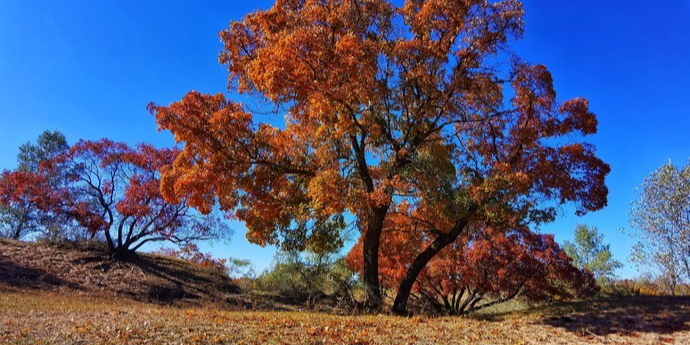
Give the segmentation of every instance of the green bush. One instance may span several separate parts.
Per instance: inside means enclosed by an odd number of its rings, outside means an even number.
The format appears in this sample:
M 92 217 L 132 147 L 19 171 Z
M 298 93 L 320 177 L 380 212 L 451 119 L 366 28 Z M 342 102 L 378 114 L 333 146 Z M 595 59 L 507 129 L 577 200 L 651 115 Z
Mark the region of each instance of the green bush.
M 341 306 L 349 306 L 355 303 L 354 291 L 359 283 L 357 276 L 348 266 L 343 258 L 332 254 L 318 254 L 311 252 L 280 252 L 271 268 L 260 275 L 256 280 L 254 286 L 260 291 L 275 294 L 294 301 L 306 303 L 309 308 L 313 307 L 315 303 L 321 300 L 330 300 Z

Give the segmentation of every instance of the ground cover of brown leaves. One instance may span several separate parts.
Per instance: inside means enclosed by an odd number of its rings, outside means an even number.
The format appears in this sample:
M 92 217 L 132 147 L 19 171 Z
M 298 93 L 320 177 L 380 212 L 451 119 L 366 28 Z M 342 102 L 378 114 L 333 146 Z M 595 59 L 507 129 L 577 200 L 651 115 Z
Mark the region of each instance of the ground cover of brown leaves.
M 139 302 L 127 299 L 66 295 L 54 292 L 0 292 L 0 343 L 6 344 L 235 344 L 581 344 L 690 344 L 690 300 L 659 299 L 644 301 L 612 302 L 608 301 L 585 304 L 572 304 L 487 318 L 459 317 L 428 318 L 424 317 L 405 318 L 386 315 L 363 315 L 341 316 L 323 313 L 291 312 L 230 311 L 211 307 L 198 307 L 186 308 Z
M 218 271 L 209 268 L 205 268 L 174 258 L 160 255 L 144 254 L 131 258 L 127 263 L 111 259 L 106 250 L 97 244 L 51 244 L 0 240 L 0 291 L 15 291 L 34 290 L 76 293 L 91 296 L 121 296 L 141 301 L 168 304 L 183 302 L 196 303 L 221 302 L 236 294 L 240 291 L 229 278 Z

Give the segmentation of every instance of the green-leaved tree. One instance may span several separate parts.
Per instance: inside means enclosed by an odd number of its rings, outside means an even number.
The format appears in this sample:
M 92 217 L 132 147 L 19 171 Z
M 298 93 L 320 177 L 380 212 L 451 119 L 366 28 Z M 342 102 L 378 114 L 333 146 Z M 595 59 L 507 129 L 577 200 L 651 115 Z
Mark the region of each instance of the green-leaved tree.
M 0 204 L 0 237 L 4 237 L 18 240 L 33 236 L 54 240 L 68 237 L 67 232 L 66 221 L 61 216 L 40 211 L 32 201 L 26 200 L 19 200 L 6 205 Z M 58 131 L 52 131 L 46 130 L 37 137 L 35 143 L 28 142 L 20 146 L 17 158 L 17 171 L 37 172 L 41 163 L 66 152 L 69 148 L 65 135 Z M 66 179 L 66 173 L 59 169 L 55 170 L 61 173 L 53 175 L 51 183 L 56 184 L 63 183 Z
M 632 205 L 630 223 L 633 229 L 633 235 L 639 240 L 633 249 L 632 260 L 638 263 L 642 268 L 654 271 L 659 274 L 671 294 L 676 294 L 677 285 L 690 280 L 690 163 L 683 167 L 678 167 L 669 161 L 646 178 L 639 190 L 638 196 Z
M 614 278 L 616 270 L 623 266 L 618 260 L 613 259 L 609 244 L 604 244 L 604 235 L 598 231 L 597 227 L 591 227 L 584 224 L 578 224 L 575 229 L 574 236 L 574 242 L 565 241 L 563 247 L 566 252 L 573 260 L 574 265 L 579 268 L 588 270 L 592 272 L 600 285 L 605 283 Z

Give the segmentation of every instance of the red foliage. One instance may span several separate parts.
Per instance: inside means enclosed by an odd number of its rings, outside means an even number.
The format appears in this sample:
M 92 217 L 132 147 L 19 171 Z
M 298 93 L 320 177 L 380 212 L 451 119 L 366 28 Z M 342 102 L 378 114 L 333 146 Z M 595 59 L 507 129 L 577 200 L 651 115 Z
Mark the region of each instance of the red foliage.
M 224 272 L 228 271 L 226 266 L 227 260 L 225 259 L 216 259 L 210 254 L 201 252 L 196 244 L 191 243 L 184 246 L 179 250 L 167 248 L 161 249 L 157 251 L 158 254 L 175 257 L 198 265 L 205 268 L 210 268 Z
M 0 175 L 0 203 L 8 205 L 14 202 L 26 202 L 35 204 L 47 209 L 51 206 L 59 203 L 63 196 L 60 191 L 51 188 L 50 183 L 46 176 L 28 171 L 16 170 L 18 171 L 3 171 Z
M 103 139 L 98 141 L 80 141 L 66 153 L 41 163 L 37 172 L 5 171 L 0 179 L 0 200 L 7 202 L 22 199 L 35 203 L 43 212 L 54 212 L 67 215 L 95 236 L 100 234 L 104 237 L 113 253 L 120 254 L 136 250 L 145 243 L 153 241 L 170 241 L 174 243 L 183 244 L 196 240 L 216 238 L 226 235 L 228 231 L 225 225 L 214 215 L 202 217 L 190 210 L 184 202 L 171 203 L 165 200 L 160 191 L 160 168 L 174 160 L 180 151 L 173 149 L 158 149 L 145 143 L 133 148 L 125 144 Z M 54 185 L 50 178 L 58 166 L 67 171 L 69 182 L 65 185 Z
M 417 297 L 451 314 L 466 313 L 520 297 L 530 301 L 543 301 L 555 299 L 569 299 L 575 297 L 589 297 L 596 293 L 598 288 L 591 273 L 581 271 L 572 265 L 571 260 L 555 241 L 552 235 L 536 234 L 525 228 L 506 232 L 484 227 L 482 230 L 460 238 L 439 252 L 419 275 L 413 289 Z M 424 242 L 424 238 L 410 238 L 408 233 L 387 229 L 383 234 L 379 261 L 383 285 L 394 290 L 418 252 L 419 242 Z M 352 268 L 361 272 L 363 265 L 360 241 L 348 254 L 348 263 Z

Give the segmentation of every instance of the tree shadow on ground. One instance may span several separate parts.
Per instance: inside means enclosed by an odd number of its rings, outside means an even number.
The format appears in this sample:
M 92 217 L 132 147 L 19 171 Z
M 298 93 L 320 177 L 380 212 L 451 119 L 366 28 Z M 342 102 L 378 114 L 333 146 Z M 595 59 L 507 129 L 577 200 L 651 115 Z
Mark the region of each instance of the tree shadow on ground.
M 0 254 L 0 290 L 2 290 L 2 286 L 13 288 L 43 290 L 52 289 L 64 286 L 74 289 L 81 290 L 78 285 L 64 280 L 52 274 L 41 269 L 22 266 L 15 263 Z
M 175 258 L 144 253 L 139 255 L 135 254 L 115 259 L 104 246 L 97 243 L 89 244 L 69 243 L 61 244 L 33 243 L 4 240 L 0 239 L 0 290 L 59 290 L 67 293 L 71 290 L 102 296 L 114 294 L 139 301 L 160 304 L 190 304 L 194 305 L 223 302 L 230 297 L 234 298 L 240 290 L 225 273 L 217 269 L 207 268 Z M 231 305 L 239 304 L 232 300 Z
M 184 299 L 191 300 L 203 298 L 222 298 L 224 294 L 235 294 L 240 293 L 239 288 L 231 283 L 231 281 L 220 272 L 215 272 L 210 269 L 200 269 L 193 272 L 189 271 L 190 265 L 177 262 L 168 258 L 153 256 L 142 256 L 134 255 L 126 259 L 126 263 L 133 265 L 144 274 L 152 275 L 167 283 L 163 285 L 157 284 L 149 286 L 148 297 L 149 301 L 156 301 L 166 303 L 171 303 Z
M 601 336 L 612 334 L 629 335 L 635 333 L 651 333 L 668 334 L 680 331 L 690 330 L 690 297 L 672 297 L 636 297 L 593 301 L 565 304 L 547 309 L 541 322 L 556 327 L 566 329 L 567 331 L 583 335 L 591 334 Z

